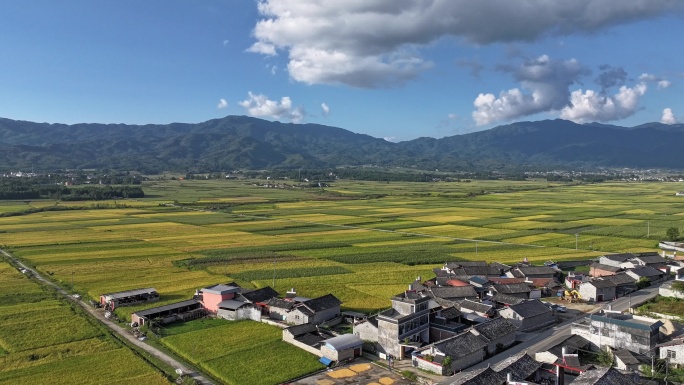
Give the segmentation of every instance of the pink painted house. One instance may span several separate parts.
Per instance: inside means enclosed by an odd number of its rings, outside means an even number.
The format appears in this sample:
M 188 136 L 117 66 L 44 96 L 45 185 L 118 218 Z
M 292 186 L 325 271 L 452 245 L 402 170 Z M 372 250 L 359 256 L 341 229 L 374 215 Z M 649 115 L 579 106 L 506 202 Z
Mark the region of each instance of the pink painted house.
M 205 288 L 204 288 L 199 291 L 200 301 L 206 310 L 212 313 L 218 313 L 218 304 L 223 301 L 227 300 L 231 300 L 240 292 L 240 288 L 223 284 L 218 284 Z

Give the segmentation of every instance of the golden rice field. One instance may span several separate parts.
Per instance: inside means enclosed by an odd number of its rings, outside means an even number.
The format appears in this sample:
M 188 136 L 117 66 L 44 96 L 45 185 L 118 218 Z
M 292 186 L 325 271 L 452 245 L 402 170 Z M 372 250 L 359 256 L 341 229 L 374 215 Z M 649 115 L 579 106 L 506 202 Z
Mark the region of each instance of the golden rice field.
M 165 377 L 127 349 L 108 337 L 102 330 L 89 323 L 83 316 L 79 315 L 68 305 L 3 261 L 0 265 L 0 338 L 0 384 L 50 384 L 61 383 L 84 384 L 101 384 L 106 377 L 106 383 L 125 383 L 136 382 L 148 384 L 169 384 Z
M 197 287 L 234 280 L 246 286 L 272 285 L 272 280 L 241 281 L 244 272 L 276 269 L 276 289 L 283 292 L 293 286 L 305 297 L 331 292 L 343 300 L 343 307 L 371 312 L 389 306 L 389 296 L 420 274 L 429 279 L 432 268 L 452 259 L 479 260 L 513 263 L 526 258 L 533 261 L 564 260 L 593 257 L 609 252 L 653 250 L 669 226 L 684 227 L 684 202 L 673 193 L 683 188 L 681 183 L 615 183 L 575 186 L 542 182 L 477 181 L 472 183 L 388 183 L 337 181 L 332 189 L 353 195 L 354 200 L 345 200 L 319 191 L 266 189 L 240 181 L 168 181 L 154 182 L 144 187 L 155 197 L 131 201 L 117 201 L 130 207 L 97 209 L 83 202 L 67 202 L 83 210 L 55 211 L 0 218 L 0 243 L 54 280 L 70 288 L 73 279 L 75 291 L 94 298 L 105 292 L 152 286 L 162 294 L 162 304 L 189 297 Z M 306 269 L 320 266 L 321 275 L 290 276 L 293 269 Z M 0 212 L 20 211 L 28 205 L 10 202 L 0 204 Z M 191 205 L 192 211 L 165 205 L 174 201 Z M 223 205 L 220 212 L 200 211 L 204 206 Z M 344 267 L 346 273 L 327 274 L 333 266 Z M 46 207 L 56 202 L 31 202 L 30 207 Z M 467 197 L 468 193 L 482 191 L 497 193 Z M 125 317 L 138 308 L 121 309 Z M 364 194 L 375 194 L 373 199 L 363 199 Z

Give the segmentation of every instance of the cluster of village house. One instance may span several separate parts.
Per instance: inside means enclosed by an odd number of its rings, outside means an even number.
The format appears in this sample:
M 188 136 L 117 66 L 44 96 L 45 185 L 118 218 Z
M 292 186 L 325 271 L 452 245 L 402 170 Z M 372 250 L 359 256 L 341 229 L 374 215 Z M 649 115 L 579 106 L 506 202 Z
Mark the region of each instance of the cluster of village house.
M 669 279 L 671 273 L 684 280 L 684 262 L 653 253 L 604 255 L 589 265 L 589 275 L 570 271 L 561 283 L 561 269 L 555 264 L 536 266 L 525 262 L 512 266 L 496 263 L 462 261 L 445 263 L 443 267 L 434 269 L 435 277 L 425 282 L 419 277 L 403 292 L 391 298 L 391 308 L 370 316 L 361 313 L 341 311 L 341 301 L 331 294 L 312 299 L 301 297 L 292 289 L 282 298 L 273 288 L 245 289 L 235 283 L 219 284 L 198 290 L 192 299 L 132 313 L 132 324 L 143 325 L 151 321 L 165 323 L 212 315 L 230 320 L 248 319 L 276 323 L 283 327 L 283 340 L 321 357 L 322 363 L 340 362 L 360 356 L 364 348 L 374 350 L 381 358 L 408 359 L 418 368 L 444 375 L 461 371 L 515 344 L 518 334 L 545 328 L 558 322 L 556 309 L 539 298 L 568 295 L 586 301 L 609 301 L 636 291 L 638 282 L 655 283 Z M 603 370 L 580 364 L 577 351 L 610 347 L 614 350 L 618 370 L 632 370 L 648 360 L 644 357 L 659 346 L 661 356 L 674 364 L 684 364 L 684 340 L 664 337 L 676 333 L 671 323 L 615 312 L 607 311 L 584 319 L 572 325 L 572 336 L 548 351 L 514 356 L 496 366 L 462 376 L 455 384 L 495 384 L 510 381 L 527 381 L 555 383 L 592 384 L 611 378 L 620 379 L 616 384 L 633 383 L 633 378 L 613 369 Z M 110 309 L 123 305 L 157 300 L 159 296 L 154 289 L 137 289 L 132 291 L 102 295 L 101 303 Z M 353 333 L 337 335 L 326 328 L 346 321 L 353 323 Z M 588 262 L 569 262 L 577 267 Z

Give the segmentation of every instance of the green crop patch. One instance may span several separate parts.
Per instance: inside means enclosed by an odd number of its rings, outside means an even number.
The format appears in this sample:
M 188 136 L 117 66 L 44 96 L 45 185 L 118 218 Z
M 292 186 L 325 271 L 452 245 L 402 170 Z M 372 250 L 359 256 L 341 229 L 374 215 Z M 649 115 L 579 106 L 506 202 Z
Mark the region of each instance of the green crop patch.
M 247 282 L 268 279 L 273 277 L 282 278 L 291 278 L 312 277 L 352 273 L 351 271 L 341 266 L 323 266 L 319 267 L 284 269 L 274 269 L 274 271 L 264 270 L 257 270 L 245 271 L 230 275 L 233 277 Z
M 273 285 L 273 267 L 276 271 L 275 289 L 281 292 L 294 286 L 299 294 L 310 298 L 331 293 L 343 301 L 342 307 L 371 313 L 390 306 L 390 298 L 419 276 L 424 280 L 434 277 L 432 269 L 452 260 L 475 260 L 513 264 L 525 259 L 535 263 L 594 258 L 605 253 L 654 251 L 670 226 L 684 231 L 684 199 L 673 194 L 684 189 L 684 183 L 631 183 L 567 184 L 542 181 L 477 180 L 466 182 L 382 182 L 337 180 L 330 189 L 269 189 L 260 187 L 264 180 L 168 180 L 145 181 L 146 198 L 125 203 L 132 207 L 109 206 L 100 210 L 80 202 L 58 203 L 69 210 L 24 212 L 28 209 L 55 206 L 54 201 L 0 203 L 0 212 L 22 212 L 22 216 L 0 216 L 0 244 L 47 278 L 94 300 L 101 294 L 152 286 L 162 295 L 156 306 L 190 298 L 196 289 L 213 284 L 234 281 L 249 289 Z M 0 342 L 7 362 L 23 357 L 56 357 L 57 346 L 87 346 L 101 337 L 97 329 L 91 331 L 80 316 L 63 310 L 64 304 L 13 267 L 0 268 L 0 323 Z M 182 356 L 196 357 L 202 368 L 230 383 L 249 370 L 234 363 L 256 352 L 234 349 L 251 343 L 231 339 L 237 334 L 254 332 L 211 323 L 169 327 L 168 343 Z M 15 378 L 45 384 L 45 377 L 31 377 L 43 367 L 59 370 L 58 360 L 42 358 L 12 369 Z M 134 377 L 105 377 L 111 382 L 145 383 L 153 369 L 147 367 Z M 88 348 L 84 347 L 81 355 L 64 354 L 66 364 L 85 365 Z M 133 311 L 151 307 L 146 304 L 117 309 L 116 314 L 127 320 Z M 268 356 L 253 367 L 268 368 L 280 358 Z M 282 337 L 271 335 L 272 340 L 256 342 L 275 351 L 284 348 L 268 345 Z M 114 360 L 122 365 L 138 358 L 114 354 Z M 111 351 L 105 346 L 101 352 L 93 348 L 93 357 Z M 187 208 L 165 206 L 175 201 Z M 268 378 L 270 384 L 289 380 Z M 89 383 L 81 377 L 72 383 Z M 212 340 L 216 334 L 222 337 L 215 344 Z
M 167 379 L 141 359 L 109 338 L 103 331 L 86 320 L 64 300 L 47 291 L 6 263 L 0 262 L 0 334 L 0 353 L 3 363 L 0 367 L 0 384 L 51 384 L 56 382 L 79 384 L 99 384 L 104 377 L 110 383 L 142 381 L 146 384 L 168 384 Z M 107 361 L 107 365 L 100 364 Z
M 162 338 L 162 343 L 180 355 L 195 363 L 213 375 L 229 384 L 269 384 L 280 383 L 323 368 L 317 357 L 294 346 L 282 341 L 282 329 L 269 325 L 247 321 L 234 322 L 221 320 L 224 324 L 207 328 L 198 328 L 202 320 L 186 322 L 188 331 Z M 263 367 L 279 368 L 265 373 Z

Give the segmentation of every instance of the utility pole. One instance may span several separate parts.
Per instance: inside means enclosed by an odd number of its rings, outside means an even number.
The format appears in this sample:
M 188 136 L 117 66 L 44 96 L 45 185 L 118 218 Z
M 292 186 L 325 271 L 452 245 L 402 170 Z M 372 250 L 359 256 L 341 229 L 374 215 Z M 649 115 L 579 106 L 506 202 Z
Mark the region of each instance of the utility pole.
M 576 250 L 578 250 L 578 243 L 579 233 L 577 233 L 575 234 L 576 238 Z
M 276 260 L 274 257 L 273 264 L 273 281 L 272 288 L 275 289 L 275 285 L 276 271 Z
M 648 221 L 647 224 L 647 238 L 650 237 L 650 221 Z
M 477 258 L 478 254 L 478 242 L 475 242 L 476 256 Z
M 669 370 L 669 362 L 670 358 L 668 357 L 666 357 L 665 362 L 665 385 L 667 385 L 669 384 L 668 380 Z
M 76 272 L 72 271 L 72 280 L 71 278 L 72 283 L 71 281 L 72 287 L 72 291 L 74 291 L 74 273 Z

